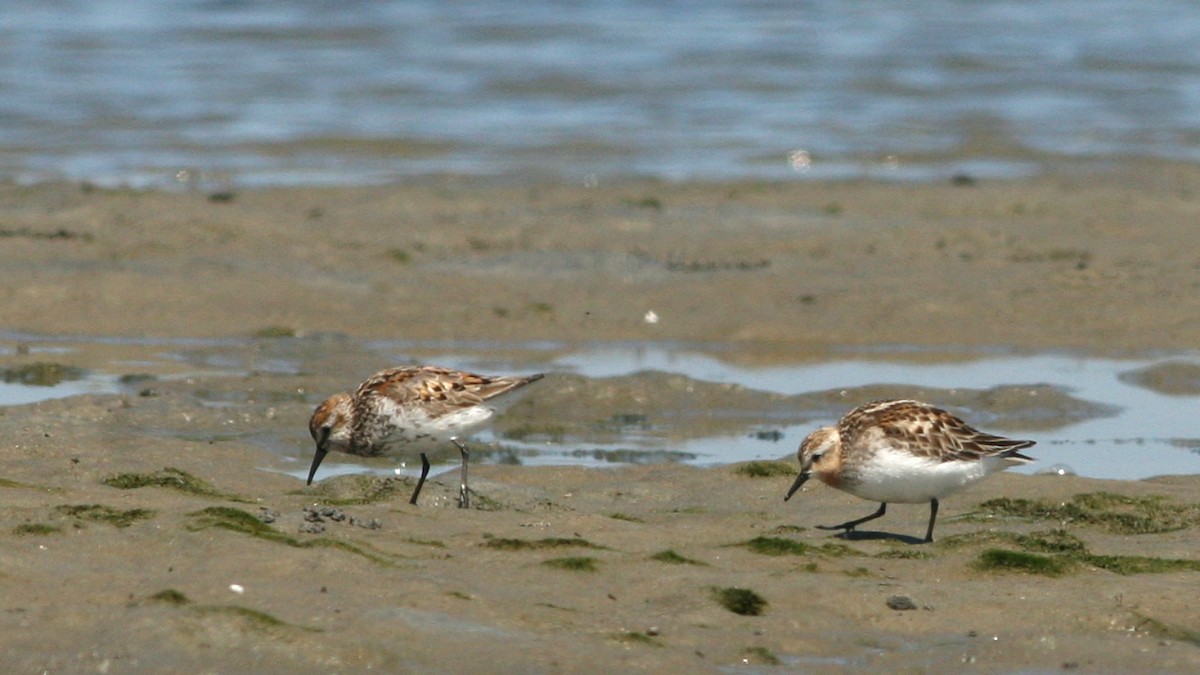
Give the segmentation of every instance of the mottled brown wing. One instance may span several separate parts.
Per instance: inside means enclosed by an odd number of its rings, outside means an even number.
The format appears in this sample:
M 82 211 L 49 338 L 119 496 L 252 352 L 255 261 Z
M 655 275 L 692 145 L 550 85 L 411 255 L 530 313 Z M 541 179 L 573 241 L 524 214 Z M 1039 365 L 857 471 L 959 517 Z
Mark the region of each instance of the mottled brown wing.
M 362 384 L 357 395 L 361 399 L 384 395 L 402 405 L 421 405 L 431 417 L 437 417 L 480 404 L 487 400 L 538 379 L 543 376 L 492 377 L 432 366 L 394 368 L 380 372 Z
M 928 457 L 942 461 L 975 460 L 994 455 L 1006 455 L 1021 457 L 1016 451 L 1034 445 L 1034 441 L 1010 439 L 978 431 L 954 415 L 937 407 L 913 401 L 893 401 L 868 404 L 860 408 L 861 413 L 845 432 L 853 438 L 872 426 L 877 427 L 886 439 L 916 455 Z

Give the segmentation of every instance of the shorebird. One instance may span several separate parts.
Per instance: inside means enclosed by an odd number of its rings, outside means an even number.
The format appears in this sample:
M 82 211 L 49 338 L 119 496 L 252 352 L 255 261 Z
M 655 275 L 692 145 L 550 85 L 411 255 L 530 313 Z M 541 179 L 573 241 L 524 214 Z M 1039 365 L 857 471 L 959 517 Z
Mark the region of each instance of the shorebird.
M 800 474 L 784 497 L 785 502 L 814 475 L 825 484 L 864 499 L 881 502 L 878 510 L 868 516 L 833 526 L 817 526 L 821 529 L 851 532 L 859 525 L 885 515 L 887 503 L 930 503 L 930 516 L 925 542 L 932 542 L 934 526 L 941 498 L 996 472 L 1035 460 L 1018 452 L 1035 444 L 1029 440 L 1015 440 L 980 432 L 945 410 L 913 400 L 883 400 L 865 404 L 849 412 L 834 426 L 821 427 L 807 436 L 798 449 Z
M 382 370 L 364 381 L 353 394 L 338 393 L 317 406 L 309 422 L 309 430 L 317 446 L 306 483 L 311 485 L 317 469 L 328 452 L 332 450 L 362 456 L 375 456 L 387 453 L 418 452 L 422 463 L 421 475 L 409 501 L 415 505 L 430 467 L 425 451 L 437 443 L 449 441 L 460 450 L 462 461 L 459 505 L 463 508 L 470 506 L 467 476 L 469 451 L 462 439 L 485 425 L 498 410 L 494 400 L 545 376 L 541 375 L 489 377 L 435 366 L 413 366 Z

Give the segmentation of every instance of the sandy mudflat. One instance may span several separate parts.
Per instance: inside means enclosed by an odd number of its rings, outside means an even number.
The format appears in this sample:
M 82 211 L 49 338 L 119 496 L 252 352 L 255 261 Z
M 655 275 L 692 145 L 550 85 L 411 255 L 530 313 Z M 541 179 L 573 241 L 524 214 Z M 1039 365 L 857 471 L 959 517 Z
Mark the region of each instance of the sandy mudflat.
M 76 186 L 0 189 L 4 233 L 0 285 L 8 327 L 52 333 L 243 336 L 265 327 L 391 339 L 590 340 L 693 340 L 725 343 L 786 358 L 843 345 L 989 345 L 1096 350 L 1194 348 L 1200 328 L 1199 247 L 1200 171 L 1174 166 L 1136 165 L 1117 173 L 1083 173 L 970 187 L 859 182 L 695 185 L 631 184 L 605 188 L 485 186 L 448 180 L 429 185 L 352 189 L 244 191 L 223 202 L 198 194 L 85 191 Z M 642 321 L 647 310 L 661 317 L 656 325 Z
M 925 529 L 927 506 L 896 505 L 873 529 L 846 540 L 811 527 L 867 514 L 875 506 L 817 485 L 784 504 L 790 474 L 751 477 L 734 465 L 702 469 L 672 464 L 608 469 L 482 465 L 472 469 L 478 509 L 454 509 L 454 472 L 429 483 L 418 508 L 407 504 L 410 481 L 357 476 L 329 477 L 310 489 L 290 475 L 307 459 L 305 422 L 319 397 L 382 365 L 363 340 L 437 341 L 519 350 L 524 342 L 680 341 L 740 363 L 813 361 L 844 347 L 920 345 L 931 359 L 986 347 L 1110 354 L 1196 349 L 1200 333 L 1200 171 L 1170 164 L 1134 164 L 1107 172 L 1072 172 L 1008 183 L 914 185 L 879 182 L 687 185 L 640 183 L 595 188 L 484 184 L 448 179 L 388 188 L 274 190 L 217 195 L 105 191 L 74 186 L 0 187 L 0 297 L 11 338 L 0 351 L 0 365 L 12 369 L 48 360 L 118 374 L 152 371 L 122 393 L 82 396 L 1 410 L 4 460 L 0 475 L 0 662 L 5 672 L 834 672 L 839 670 L 1189 672 L 1199 670 L 1200 477 L 1128 482 L 1005 474 L 943 501 L 935 545 L 912 544 Z M 229 338 L 245 374 L 210 377 L 212 342 L 174 347 L 185 354 L 175 367 L 143 364 L 146 350 L 130 338 Z M 766 602 L 758 616 L 733 613 L 716 599 L 727 588 L 748 589 Z M 1034 516 L 1004 510 L 1000 497 L 1045 501 Z M 286 350 L 301 367 L 277 371 L 267 360 Z M 335 509 L 308 523 L 304 508 Z

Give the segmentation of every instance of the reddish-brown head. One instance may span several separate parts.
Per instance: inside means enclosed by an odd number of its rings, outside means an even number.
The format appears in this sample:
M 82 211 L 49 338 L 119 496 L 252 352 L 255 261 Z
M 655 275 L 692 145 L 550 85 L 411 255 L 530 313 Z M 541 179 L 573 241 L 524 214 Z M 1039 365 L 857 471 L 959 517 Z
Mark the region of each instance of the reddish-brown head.
M 345 452 L 350 446 L 353 412 L 351 396 L 345 392 L 331 397 L 318 406 L 310 419 L 309 425 L 310 433 L 316 444 L 316 449 L 306 484 L 311 484 L 317 469 L 330 449 Z
M 841 465 L 840 436 L 836 427 L 831 426 L 819 428 L 807 436 L 798 449 L 797 454 L 800 465 L 800 472 L 796 480 L 786 494 L 784 500 L 789 500 L 792 495 L 802 487 L 805 482 L 815 474 L 817 478 L 828 484 L 835 482 Z

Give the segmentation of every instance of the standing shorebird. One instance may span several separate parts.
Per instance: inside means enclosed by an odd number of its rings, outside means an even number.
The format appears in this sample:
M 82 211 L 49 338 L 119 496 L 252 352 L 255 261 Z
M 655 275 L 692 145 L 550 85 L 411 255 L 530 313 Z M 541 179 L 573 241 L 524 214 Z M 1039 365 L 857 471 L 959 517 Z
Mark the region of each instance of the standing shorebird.
M 817 429 L 804 440 L 798 450 L 800 474 L 783 499 L 787 501 L 813 474 L 825 484 L 864 499 L 881 502 L 877 511 L 865 517 L 832 526 L 817 526 L 821 529 L 852 531 L 859 525 L 885 515 L 887 503 L 930 503 L 931 511 L 925 542 L 931 542 L 940 499 L 995 472 L 1036 460 L 1018 452 L 1034 445 L 1035 441 L 1015 440 L 980 432 L 945 410 L 913 400 L 882 400 L 862 405 L 845 415 L 836 425 Z
M 309 422 L 310 433 L 317 445 L 307 482 L 310 486 L 321 462 L 330 450 L 362 456 L 375 456 L 391 452 L 419 452 L 422 463 L 421 474 L 409 502 L 415 505 L 430 467 L 425 450 L 438 442 L 450 441 L 460 450 L 462 462 L 459 506 L 465 508 L 469 506 L 467 475 L 469 452 L 462 439 L 485 425 L 498 409 L 491 401 L 539 379 L 544 375 L 490 377 L 433 366 L 396 367 L 380 371 L 362 383 L 354 394 L 340 393 L 329 398 L 316 408 Z

